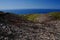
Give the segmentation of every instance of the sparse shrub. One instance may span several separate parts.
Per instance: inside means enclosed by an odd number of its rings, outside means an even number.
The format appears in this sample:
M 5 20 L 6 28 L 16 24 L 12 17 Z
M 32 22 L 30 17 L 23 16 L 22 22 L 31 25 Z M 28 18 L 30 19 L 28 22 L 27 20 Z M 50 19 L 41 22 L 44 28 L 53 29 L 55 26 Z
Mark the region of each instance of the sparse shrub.
M 52 16 L 54 17 L 55 17 L 55 18 L 60 20 L 60 12 L 52 12 L 48 14 Z

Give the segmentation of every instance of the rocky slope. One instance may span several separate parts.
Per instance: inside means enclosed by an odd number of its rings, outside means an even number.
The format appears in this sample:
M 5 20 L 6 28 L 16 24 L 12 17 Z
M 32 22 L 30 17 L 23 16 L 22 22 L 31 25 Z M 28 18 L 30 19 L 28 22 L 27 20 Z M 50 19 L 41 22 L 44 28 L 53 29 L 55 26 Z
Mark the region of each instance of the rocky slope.
M 0 40 L 60 40 L 60 20 L 56 20 L 55 19 L 53 20 L 53 17 L 52 17 L 50 19 L 48 17 L 50 17 L 50 16 L 44 16 L 45 18 L 44 18 L 44 21 L 41 22 L 39 20 L 41 20 L 40 17 L 38 17 L 39 19 L 37 20 L 38 22 L 33 22 L 25 19 L 14 14 L 9 14 L 9 13 L 0 13 Z M 47 21 L 45 20 L 47 18 Z M 42 17 L 42 16 L 41 17 Z M 49 19 L 49 20 L 48 20 Z

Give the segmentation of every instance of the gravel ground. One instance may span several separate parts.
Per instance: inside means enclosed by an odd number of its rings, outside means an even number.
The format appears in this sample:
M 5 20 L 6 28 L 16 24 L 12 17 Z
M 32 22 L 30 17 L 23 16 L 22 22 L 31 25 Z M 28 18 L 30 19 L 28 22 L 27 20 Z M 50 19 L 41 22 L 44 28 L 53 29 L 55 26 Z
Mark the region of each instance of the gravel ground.
M 45 23 L 47 24 L 34 23 L 23 23 L 19 25 L 21 26 L 17 26 L 9 24 L 0 23 L 0 40 L 60 40 L 60 28 L 57 27 L 60 27 L 60 21 L 56 22 L 56 21 L 51 22 L 53 21 L 50 22 Z

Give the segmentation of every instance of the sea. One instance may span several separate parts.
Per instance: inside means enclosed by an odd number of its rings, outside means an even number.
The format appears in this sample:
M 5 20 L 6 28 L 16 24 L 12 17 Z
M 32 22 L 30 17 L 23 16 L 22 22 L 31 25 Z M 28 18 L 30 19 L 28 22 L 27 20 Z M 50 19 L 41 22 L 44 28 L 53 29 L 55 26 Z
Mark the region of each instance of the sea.
M 46 14 L 52 12 L 60 12 L 60 9 L 13 9 L 11 10 L 2 10 L 0 11 L 7 12 L 17 14 Z

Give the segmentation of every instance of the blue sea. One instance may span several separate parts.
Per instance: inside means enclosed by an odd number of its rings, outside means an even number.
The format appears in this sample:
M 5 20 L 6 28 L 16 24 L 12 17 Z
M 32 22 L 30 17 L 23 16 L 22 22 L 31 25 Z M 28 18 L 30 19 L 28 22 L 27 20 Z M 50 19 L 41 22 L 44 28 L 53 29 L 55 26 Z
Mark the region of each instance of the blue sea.
M 60 9 L 14 9 L 12 10 L 2 10 L 3 12 L 7 12 L 17 14 L 45 14 L 51 12 L 60 12 Z

